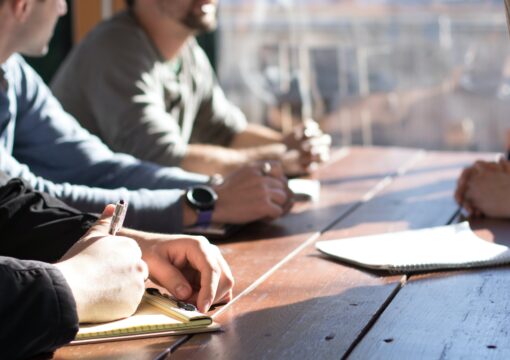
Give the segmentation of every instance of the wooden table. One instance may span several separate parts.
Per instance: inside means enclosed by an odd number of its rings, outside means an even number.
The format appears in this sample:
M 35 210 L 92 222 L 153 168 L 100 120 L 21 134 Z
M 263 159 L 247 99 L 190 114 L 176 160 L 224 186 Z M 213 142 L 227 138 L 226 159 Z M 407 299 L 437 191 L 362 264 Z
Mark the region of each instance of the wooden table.
M 457 221 L 458 209 L 451 196 L 461 169 L 479 158 L 494 158 L 493 154 L 427 152 L 411 149 L 370 147 L 342 149 L 336 152 L 332 161 L 315 175 L 322 183 L 320 202 L 297 204 L 290 215 L 270 224 L 252 224 L 230 239 L 217 242 L 232 268 L 236 281 L 233 302 L 214 311 L 215 320 L 223 325 L 224 333 L 202 334 L 189 337 L 167 337 L 93 345 L 70 346 L 57 351 L 55 359 L 153 359 L 170 345 L 181 342 L 170 359 L 281 359 L 452 358 L 510 358 L 510 344 L 508 340 L 510 305 L 510 270 L 506 267 L 469 271 L 439 272 L 417 276 L 394 276 L 366 271 L 330 260 L 320 255 L 314 248 L 315 241 L 442 225 Z M 510 222 L 485 220 L 473 222 L 472 227 L 487 240 L 510 245 Z

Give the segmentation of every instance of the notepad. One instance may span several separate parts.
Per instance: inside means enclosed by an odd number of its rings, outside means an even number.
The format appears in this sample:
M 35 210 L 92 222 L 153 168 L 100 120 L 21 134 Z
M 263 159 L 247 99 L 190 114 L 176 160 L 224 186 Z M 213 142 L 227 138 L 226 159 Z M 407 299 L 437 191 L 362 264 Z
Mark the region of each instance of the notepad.
M 304 179 L 296 178 L 288 180 L 288 185 L 291 191 L 293 192 L 295 200 L 300 201 L 319 201 L 320 197 L 320 191 L 321 185 L 319 180 L 311 179 Z
M 510 263 L 510 251 L 508 247 L 488 242 L 476 236 L 471 230 L 467 222 L 457 224 L 431 228 L 343 239 L 317 242 L 315 247 L 323 253 L 345 262 L 376 270 L 386 270 L 392 272 L 414 272 L 431 270 L 467 268 L 500 265 Z
M 190 305 L 181 303 L 165 295 L 160 294 L 156 289 L 148 289 L 144 295 L 140 304 L 135 314 L 127 318 L 110 322 L 98 324 L 80 324 L 80 329 L 75 339 L 72 343 L 77 344 L 158 336 L 186 334 L 190 333 L 209 332 L 219 330 L 219 325 L 213 322 L 212 318 L 199 312 L 194 309 L 185 309 Z

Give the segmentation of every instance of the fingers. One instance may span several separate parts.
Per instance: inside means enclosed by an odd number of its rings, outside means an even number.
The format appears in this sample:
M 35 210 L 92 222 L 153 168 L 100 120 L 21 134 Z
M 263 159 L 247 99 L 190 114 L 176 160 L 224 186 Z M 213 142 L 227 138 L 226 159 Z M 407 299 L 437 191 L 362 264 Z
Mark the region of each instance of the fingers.
M 232 297 L 233 277 L 229 267 L 228 266 L 220 251 L 216 246 L 212 245 L 207 242 L 207 244 L 203 243 L 202 250 L 204 255 L 202 259 L 201 269 L 199 269 L 201 282 L 197 300 L 197 307 L 203 311 L 208 311 L 211 305 L 220 302 L 230 301 Z
M 332 140 L 330 135 L 326 134 L 322 134 L 319 136 L 314 137 L 310 138 L 307 138 L 303 141 L 301 145 L 301 149 L 304 151 L 310 151 L 315 148 L 328 148 L 331 146 Z
M 222 185 L 217 186 L 215 189 L 218 195 L 218 199 L 213 216 L 213 221 L 238 224 L 260 220 L 268 217 L 272 219 L 281 216 L 289 205 L 292 195 L 287 185 L 287 179 L 283 175 L 281 165 L 276 162 L 261 162 L 243 168 L 227 177 Z M 270 167 L 265 170 L 264 167 Z M 270 164 L 265 166 L 262 164 Z
M 280 161 L 270 160 L 265 160 L 267 161 L 257 162 L 256 167 L 260 167 L 261 174 L 264 176 L 269 176 L 277 179 L 286 180 L 286 178 L 282 165 Z
M 200 271 L 200 289 L 197 298 L 197 306 L 200 312 L 204 312 L 208 311 L 211 306 L 214 302 L 216 298 L 216 294 L 220 279 L 220 273 L 218 267 L 218 265 L 214 266 L 209 261 L 207 265 L 198 270 Z
M 283 169 L 280 162 L 271 161 L 273 162 L 263 162 L 263 171 L 265 175 L 263 178 L 265 188 L 267 189 L 265 194 L 263 195 L 267 201 L 267 206 L 270 208 L 269 213 L 270 218 L 276 218 L 289 211 L 292 206 L 292 201 L 293 195 L 287 184 L 287 179 L 283 173 Z M 269 167 L 269 170 L 265 167 Z
M 153 251 L 146 259 L 150 267 L 151 279 L 164 287 L 172 294 L 181 300 L 196 303 L 198 309 L 202 312 L 208 311 L 212 304 L 228 301 L 232 298 L 233 277 L 229 267 L 218 248 L 210 243 L 206 238 L 199 236 L 170 237 L 162 234 L 163 239 L 157 239 Z
M 192 287 L 181 271 L 176 267 L 168 263 L 164 265 L 164 274 L 160 274 L 157 279 L 158 283 L 164 287 L 175 297 L 180 300 L 188 300 L 193 293 Z
M 458 179 L 457 184 L 457 188 L 456 188 L 454 196 L 456 201 L 459 205 L 463 205 L 467 182 L 471 172 L 471 168 L 465 168 L 462 172 Z
M 137 270 L 141 273 L 142 273 L 144 281 L 145 280 L 147 280 L 149 276 L 149 272 L 148 265 L 144 262 L 146 261 L 140 260 L 139 265 L 138 263 Z

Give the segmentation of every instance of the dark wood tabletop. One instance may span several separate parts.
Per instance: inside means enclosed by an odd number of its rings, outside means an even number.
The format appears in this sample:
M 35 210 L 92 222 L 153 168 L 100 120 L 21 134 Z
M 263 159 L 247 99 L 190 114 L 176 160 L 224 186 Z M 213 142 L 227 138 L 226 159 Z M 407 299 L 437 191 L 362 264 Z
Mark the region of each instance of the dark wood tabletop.
M 457 178 L 463 168 L 479 158 L 492 159 L 494 154 L 432 152 L 398 148 L 359 147 L 336 150 L 331 161 L 313 176 L 321 181 L 321 196 L 318 202 L 298 203 L 288 216 L 271 223 L 255 223 L 243 228 L 231 238 L 216 241 L 230 265 L 236 280 L 233 301 L 210 312 L 223 329 L 220 333 L 113 342 L 94 345 L 68 346 L 56 352 L 54 359 L 153 359 L 171 345 L 176 344 L 170 359 L 261 359 L 418 358 L 505 358 L 510 355 L 508 342 L 510 301 L 506 301 L 510 288 L 510 271 L 506 267 L 465 271 L 441 272 L 411 276 L 371 272 L 328 259 L 315 250 L 315 241 L 443 225 L 458 221 L 458 208 L 452 196 Z M 487 240 L 510 245 L 510 221 L 478 220 L 471 223 L 478 234 Z

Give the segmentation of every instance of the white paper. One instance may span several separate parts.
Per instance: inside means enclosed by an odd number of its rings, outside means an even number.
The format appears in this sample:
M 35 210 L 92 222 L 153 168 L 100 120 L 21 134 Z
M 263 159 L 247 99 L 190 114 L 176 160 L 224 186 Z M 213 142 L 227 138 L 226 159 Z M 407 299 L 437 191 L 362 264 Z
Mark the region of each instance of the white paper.
M 448 268 L 458 268 L 501 264 L 510 262 L 510 251 L 508 247 L 491 243 L 477 237 L 471 230 L 467 221 L 459 224 L 425 229 L 375 235 L 353 238 L 317 242 L 316 246 L 321 252 L 348 262 L 369 268 L 396 271 L 415 271 Z
M 291 190 L 294 194 L 297 200 L 310 200 L 315 202 L 320 200 L 320 183 L 318 180 L 308 179 L 301 179 L 295 178 L 297 179 L 291 179 L 288 181 L 288 185 Z

